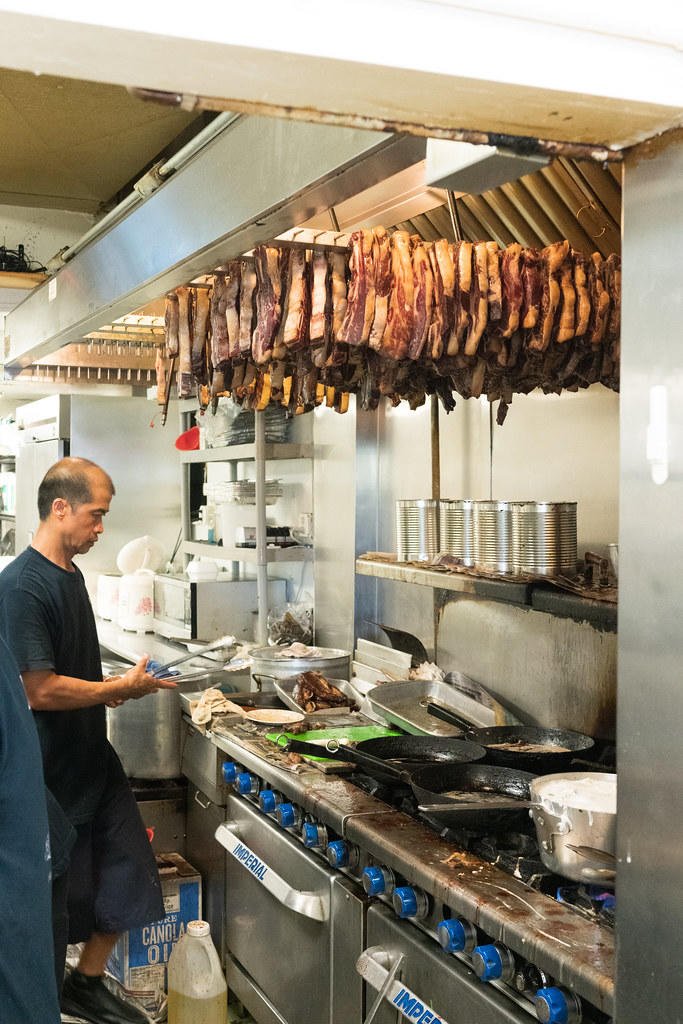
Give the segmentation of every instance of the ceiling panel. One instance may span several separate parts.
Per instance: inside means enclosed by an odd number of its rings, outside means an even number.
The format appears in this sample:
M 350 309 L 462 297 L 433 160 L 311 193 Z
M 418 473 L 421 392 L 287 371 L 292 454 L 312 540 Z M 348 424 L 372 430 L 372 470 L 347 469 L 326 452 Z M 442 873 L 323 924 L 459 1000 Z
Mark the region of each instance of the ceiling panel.
M 142 102 L 131 95 L 123 87 L 0 69 L 0 139 L 2 143 L 2 160 L 0 164 L 0 203 L 95 212 L 145 167 L 180 133 L 196 119 L 195 115 Z

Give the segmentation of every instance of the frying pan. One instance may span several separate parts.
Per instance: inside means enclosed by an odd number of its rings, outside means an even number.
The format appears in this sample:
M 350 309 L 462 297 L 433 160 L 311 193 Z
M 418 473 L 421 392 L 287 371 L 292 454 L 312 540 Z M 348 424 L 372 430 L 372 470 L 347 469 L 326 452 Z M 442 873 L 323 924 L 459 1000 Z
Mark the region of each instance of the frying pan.
M 400 785 L 411 786 L 412 772 L 426 763 L 423 756 L 418 766 L 406 756 L 405 752 L 408 748 L 404 745 L 406 739 L 429 740 L 434 749 L 434 739 L 427 737 L 391 737 L 363 741 L 355 747 L 342 745 L 332 739 L 322 746 L 291 738 L 284 747 L 287 751 L 319 757 L 324 757 L 326 753 L 338 760 L 355 764 L 366 769 L 372 777 L 395 787 Z M 466 741 L 448 739 L 448 752 L 441 743 L 441 760 L 451 764 L 461 764 L 468 761 L 473 757 L 482 758 L 484 754 L 484 748 Z M 394 763 L 367 751 L 367 745 L 385 743 L 387 739 L 397 739 L 403 746 L 392 746 Z M 412 757 L 416 756 L 417 745 L 411 745 Z M 405 751 L 403 755 L 397 752 L 401 749 Z
M 531 773 L 488 764 L 462 764 L 434 765 L 421 768 L 412 774 L 411 785 L 421 811 L 440 823 L 450 827 L 493 830 L 521 828 L 528 820 L 528 808 L 530 797 L 529 785 L 535 776 Z M 482 803 L 464 802 L 467 795 L 482 794 Z M 507 806 L 504 798 L 510 798 Z M 451 797 L 448 793 L 459 794 Z M 496 794 L 492 799 L 488 794 Z
M 483 760 L 486 753 L 484 747 L 472 741 L 458 738 L 405 735 L 406 736 L 380 737 L 362 741 L 356 745 L 355 749 L 386 761 L 394 763 L 400 762 L 397 766 L 411 771 L 424 764 L 473 762 Z
M 516 768 L 538 774 L 549 774 L 566 771 L 574 758 L 589 751 L 594 745 L 593 739 L 586 735 L 571 731 L 529 726 L 495 726 L 465 730 L 467 738 L 485 747 L 487 763 L 505 767 Z M 429 714 L 462 729 L 462 720 L 452 715 L 445 706 L 430 703 L 427 710 Z M 513 748 L 501 749 L 494 744 L 508 744 L 527 743 L 540 744 L 551 749 L 540 752 L 527 751 Z

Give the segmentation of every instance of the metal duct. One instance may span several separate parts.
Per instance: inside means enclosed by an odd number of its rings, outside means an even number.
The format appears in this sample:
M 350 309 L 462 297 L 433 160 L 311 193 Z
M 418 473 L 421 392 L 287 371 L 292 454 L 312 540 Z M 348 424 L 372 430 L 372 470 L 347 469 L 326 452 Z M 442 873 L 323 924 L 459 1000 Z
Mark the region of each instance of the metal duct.
M 41 286 L 6 317 L 5 368 L 15 371 L 154 299 L 166 291 L 212 269 L 385 178 L 425 158 L 425 139 L 253 117 L 238 119 L 148 199 L 75 256 L 57 275 Z

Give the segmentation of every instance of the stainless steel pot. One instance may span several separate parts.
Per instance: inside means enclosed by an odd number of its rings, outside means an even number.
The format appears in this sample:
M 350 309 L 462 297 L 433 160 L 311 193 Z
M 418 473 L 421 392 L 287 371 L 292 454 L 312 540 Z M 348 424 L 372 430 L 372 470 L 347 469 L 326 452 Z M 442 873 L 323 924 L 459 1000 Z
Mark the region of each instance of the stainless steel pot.
M 262 647 L 250 651 L 252 661 L 251 676 L 256 689 L 273 689 L 273 679 L 282 679 L 291 677 L 307 671 L 318 671 L 327 678 L 350 679 L 350 653 L 346 650 L 319 647 L 315 648 L 316 656 L 292 658 L 282 657 L 282 648 L 274 647 Z
M 127 701 L 117 708 L 107 708 L 107 737 L 119 756 L 126 774 L 130 778 L 159 780 L 175 778 L 181 776 L 181 709 L 180 692 L 202 690 L 212 685 L 217 676 L 222 679 L 220 669 L 215 673 L 193 674 L 184 682 L 182 676 L 178 678 L 178 690 L 162 690 L 139 699 Z M 122 674 L 130 668 L 130 663 L 103 662 L 104 676 Z
M 616 775 L 592 772 L 574 772 L 540 776 L 530 782 L 531 809 L 530 813 L 535 825 L 541 859 L 550 870 L 576 881 L 598 883 L 612 888 L 615 880 Z

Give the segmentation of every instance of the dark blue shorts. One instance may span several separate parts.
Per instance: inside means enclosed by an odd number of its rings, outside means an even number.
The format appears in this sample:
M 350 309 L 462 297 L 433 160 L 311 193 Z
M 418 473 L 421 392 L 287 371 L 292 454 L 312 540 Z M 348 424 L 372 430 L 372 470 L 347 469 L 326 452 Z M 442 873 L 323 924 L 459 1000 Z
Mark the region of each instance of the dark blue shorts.
M 72 850 L 69 872 L 69 942 L 84 942 L 94 932 L 114 934 L 162 919 L 165 913 L 155 858 L 133 794 L 118 758 L 111 751 L 107 783 L 92 821 L 77 826 L 77 840 Z

